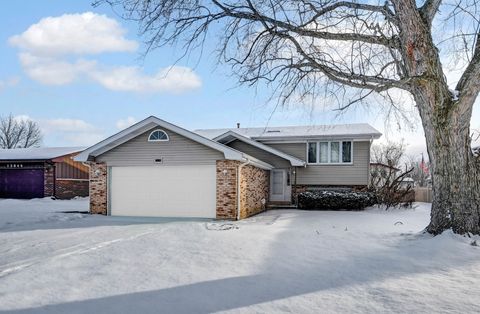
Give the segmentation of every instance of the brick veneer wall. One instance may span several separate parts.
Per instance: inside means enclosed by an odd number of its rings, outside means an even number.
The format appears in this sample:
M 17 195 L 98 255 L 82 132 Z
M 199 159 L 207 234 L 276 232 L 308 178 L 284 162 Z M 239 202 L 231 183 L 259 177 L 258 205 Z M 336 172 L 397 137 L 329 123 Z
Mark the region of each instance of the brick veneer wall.
M 54 167 L 50 164 L 45 163 L 44 174 L 44 196 L 47 197 L 52 196 L 54 195 L 54 191 L 55 177 L 54 179 L 55 174 Z
M 237 173 L 240 163 L 239 161 L 225 160 L 217 160 L 216 165 L 216 219 L 236 219 L 237 195 Z
M 90 202 L 90 214 L 100 214 L 107 215 L 107 167 L 105 163 L 100 163 L 90 162 L 90 182 L 89 186 Z
M 242 168 L 241 179 L 241 185 L 240 196 L 241 200 L 240 219 L 246 218 L 259 213 L 266 209 L 266 205 L 269 195 L 269 182 L 270 180 L 269 171 L 258 168 L 251 165 L 247 165 Z
M 240 187 L 240 196 L 241 200 L 240 217 L 242 219 L 258 213 L 265 210 L 265 203 L 268 198 L 269 188 L 269 171 L 263 170 L 251 165 L 247 165 L 242 168 L 242 175 Z M 217 191 L 216 198 L 217 204 L 216 215 L 217 219 L 237 219 L 237 184 L 238 168 L 241 162 L 228 160 L 217 160 Z
M 87 180 L 65 179 L 61 179 L 57 178 L 55 184 L 55 194 L 56 198 L 61 199 L 70 199 L 78 196 L 85 197 L 89 195 L 89 181 Z

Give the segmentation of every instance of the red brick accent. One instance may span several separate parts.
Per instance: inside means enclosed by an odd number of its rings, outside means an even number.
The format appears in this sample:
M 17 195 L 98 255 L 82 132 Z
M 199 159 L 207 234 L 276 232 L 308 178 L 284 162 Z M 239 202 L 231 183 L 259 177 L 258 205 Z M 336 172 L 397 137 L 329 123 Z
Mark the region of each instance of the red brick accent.
M 89 186 L 90 202 L 90 213 L 95 214 L 100 214 L 107 215 L 107 167 L 105 163 L 100 163 L 90 162 L 90 182 Z
M 240 163 L 239 161 L 225 160 L 218 160 L 216 163 L 216 176 L 217 180 L 216 185 L 216 219 L 236 219 L 237 197 L 237 173 Z
M 269 181 L 270 175 L 269 171 L 258 168 L 251 165 L 245 165 L 241 171 L 241 188 L 240 192 L 241 198 L 240 215 L 240 219 L 246 218 L 259 213 L 266 209 L 266 203 L 269 197 Z
M 240 211 L 240 218 L 242 219 L 258 213 L 265 210 L 265 203 L 268 199 L 269 187 L 269 172 L 250 165 L 245 165 L 242 170 L 240 189 L 241 206 Z M 241 164 L 239 161 L 223 160 L 217 161 L 217 215 L 217 219 L 231 219 L 233 220 L 237 218 L 237 183 L 238 169 Z
M 55 173 L 53 165 L 45 163 L 44 174 L 44 196 L 47 197 L 54 196 Z
M 63 179 L 58 179 L 57 177 L 55 184 L 55 197 L 59 199 L 71 199 L 78 196 L 85 197 L 89 195 L 89 180 Z

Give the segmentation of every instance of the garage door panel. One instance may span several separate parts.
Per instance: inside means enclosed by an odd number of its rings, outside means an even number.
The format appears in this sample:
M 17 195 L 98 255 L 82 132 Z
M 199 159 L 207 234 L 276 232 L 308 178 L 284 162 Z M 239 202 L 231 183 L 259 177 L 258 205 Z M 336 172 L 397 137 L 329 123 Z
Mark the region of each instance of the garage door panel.
M 14 198 L 23 199 L 40 198 L 44 197 L 44 169 L 0 169 L 0 198 Z
M 200 166 L 170 166 L 148 167 L 112 167 L 110 185 L 111 214 L 119 216 L 143 216 L 166 217 L 191 217 L 214 218 L 216 214 L 216 167 L 212 165 L 204 165 Z

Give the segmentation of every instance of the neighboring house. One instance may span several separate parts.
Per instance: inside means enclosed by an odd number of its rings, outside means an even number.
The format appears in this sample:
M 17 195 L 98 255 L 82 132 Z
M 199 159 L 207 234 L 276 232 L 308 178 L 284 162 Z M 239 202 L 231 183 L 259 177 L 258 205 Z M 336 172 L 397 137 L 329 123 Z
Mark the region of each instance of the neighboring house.
M 388 179 L 392 180 L 396 178 L 397 174 L 400 170 L 399 168 L 389 165 L 382 163 L 374 162 L 376 163 L 370 163 L 370 185 L 376 187 L 380 187 L 384 186 L 387 180 Z
M 369 181 L 370 142 L 382 134 L 367 124 L 318 126 L 218 129 L 190 131 L 152 116 L 124 130 L 89 148 L 77 156 L 76 160 L 90 163 L 90 209 L 92 213 L 131 216 L 194 217 L 226 219 L 238 219 L 250 216 L 264 210 L 268 203 L 293 204 L 297 193 L 308 189 L 339 188 L 365 189 Z
M 406 177 L 402 179 L 400 183 L 400 187 L 404 189 L 411 188 L 412 190 L 415 186 L 415 180 L 413 178 L 409 177 Z
M 10 149 L 0 149 L 0 198 L 16 198 L 25 199 L 47 197 L 54 197 L 62 199 L 67 199 L 79 196 L 88 196 L 89 187 L 88 167 L 79 162 L 74 161 L 73 157 L 85 148 L 76 147 L 56 147 L 52 148 L 32 148 Z

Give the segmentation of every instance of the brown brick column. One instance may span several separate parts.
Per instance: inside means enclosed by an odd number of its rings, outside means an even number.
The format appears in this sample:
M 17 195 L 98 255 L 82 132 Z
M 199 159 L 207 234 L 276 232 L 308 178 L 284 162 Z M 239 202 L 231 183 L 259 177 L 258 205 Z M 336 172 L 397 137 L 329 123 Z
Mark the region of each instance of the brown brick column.
M 216 219 L 236 219 L 237 188 L 237 170 L 240 163 L 239 161 L 225 160 L 218 160 L 216 163 L 216 176 L 217 180 L 216 185 Z
M 259 213 L 265 210 L 269 194 L 269 171 L 261 169 L 251 165 L 247 165 L 242 168 L 241 178 L 240 193 L 241 198 L 240 219 L 246 218 Z
M 45 162 L 44 179 L 44 197 L 47 197 L 54 196 L 55 173 L 55 169 L 53 165 L 46 163 Z
M 90 182 L 89 186 L 90 202 L 90 214 L 98 214 L 107 215 L 107 166 L 105 163 L 101 163 L 89 162 L 90 170 Z

